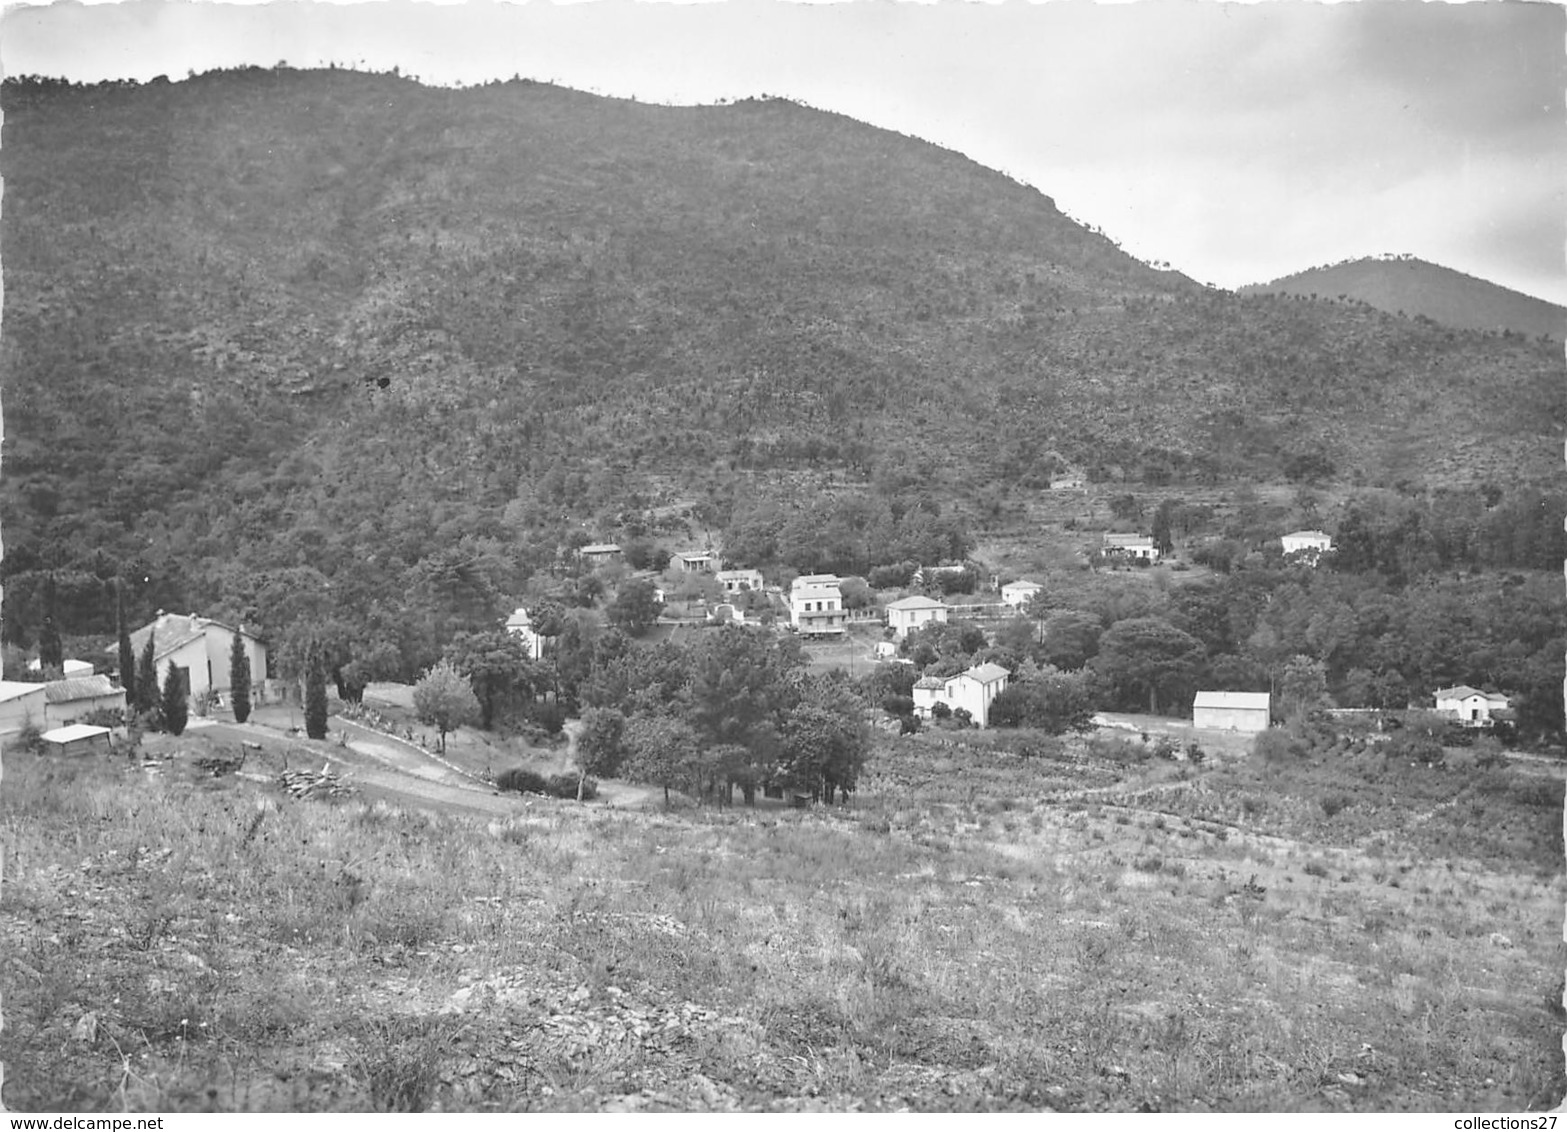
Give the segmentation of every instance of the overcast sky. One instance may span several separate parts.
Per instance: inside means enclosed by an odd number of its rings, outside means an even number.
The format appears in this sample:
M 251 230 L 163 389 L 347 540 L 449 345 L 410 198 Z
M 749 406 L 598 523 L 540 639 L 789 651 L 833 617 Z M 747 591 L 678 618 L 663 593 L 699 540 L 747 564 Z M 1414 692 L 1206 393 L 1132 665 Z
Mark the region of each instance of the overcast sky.
M 242 64 L 392 68 L 433 83 L 465 83 L 519 75 L 623 97 L 686 104 L 767 93 L 789 97 L 947 146 L 1042 189 L 1069 215 L 1103 229 L 1141 259 L 1164 261 L 1200 280 L 1230 287 L 1364 254 L 1408 253 L 1567 304 L 1567 135 L 1564 131 L 1567 10 L 1552 3 L 1378 1 L 1326 5 L 1289 0 L 1260 4 L 1157 0 L 1137 4 L 909 2 L 798 3 L 752 0 L 685 4 L 602 0 L 573 3 L 175 3 L 129 0 L 125 3 L 8 5 L 0 29 L 0 66 L 9 74 L 147 78 Z

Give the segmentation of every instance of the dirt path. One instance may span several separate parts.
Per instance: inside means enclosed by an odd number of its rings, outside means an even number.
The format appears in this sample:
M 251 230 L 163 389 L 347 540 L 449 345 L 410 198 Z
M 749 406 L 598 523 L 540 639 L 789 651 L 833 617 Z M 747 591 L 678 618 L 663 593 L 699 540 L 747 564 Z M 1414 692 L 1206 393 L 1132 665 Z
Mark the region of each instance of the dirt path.
M 307 749 L 311 760 L 320 759 L 348 778 L 363 795 L 405 806 L 416 806 L 445 812 L 487 816 L 505 816 L 518 813 L 524 801 L 516 795 L 499 794 L 438 763 L 405 744 L 360 728 L 352 739 L 345 721 L 334 718 L 331 725 L 348 740 L 340 746 L 330 741 L 312 742 L 263 725 L 217 722 L 201 727 L 203 734 L 226 741 L 258 743 L 275 753 Z
M 444 812 L 498 816 L 515 815 L 537 798 L 497 792 L 485 782 L 441 762 L 414 745 L 334 715 L 330 722 L 330 739 L 315 744 L 285 730 L 261 723 L 216 722 L 199 725 L 211 737 L 230 741 L 260 743 L 277 753 L 304 747 L 347 774 L 364 795 L 400 805 L 418 806 Z M 618 808 L 635 809 L 662 806 L 662 791 L 615 781 L 600 782 L 598 802 Z M 571 720 L 566 723 L 567 746 L 549 758 L 546 773 L 564 773 L 573 770 L 580 720 Z

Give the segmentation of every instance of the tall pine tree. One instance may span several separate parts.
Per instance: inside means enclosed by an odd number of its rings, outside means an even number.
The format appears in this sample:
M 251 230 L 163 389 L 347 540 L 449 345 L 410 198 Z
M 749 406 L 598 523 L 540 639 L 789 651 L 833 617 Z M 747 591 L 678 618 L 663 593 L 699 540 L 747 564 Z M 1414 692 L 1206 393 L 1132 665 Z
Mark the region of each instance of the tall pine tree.
M 306 671 L 304 709 L 306 734 L 310 739 L 326 739 L 328 714 L 324 668 L 319 649 L 313 645 L 310 650 Z
M 162 708 L 165 727 L 169 733 L 176 736 L 181 735 L 188 721 L 189 701 L 184 679 L 178 667 L 171 660 L 168 666 L 162 692 Z
M 135 687 L 135 705 L 137 712 L 144 712 L 149 710 L 156 704 L 158 696 L 158 679 L 155 662 L 155 632 L 150 632 L 142 651 L 136 672 Z
M 121 685 L 125 691 L 127 706 L 133 707 L 139 702 L 136 690 L 136 660 L 124 614 L 123 597 L 123 581 L 116 580 L 116 624 L 118 640 L 118 661 Z
M 234 718 L 237 723 L 245 723 L 251 711 L 251 666 L 249 657 L 245 649 L 242 634 L 238 630 L 233 634 L 230 660 L 230 691 Z

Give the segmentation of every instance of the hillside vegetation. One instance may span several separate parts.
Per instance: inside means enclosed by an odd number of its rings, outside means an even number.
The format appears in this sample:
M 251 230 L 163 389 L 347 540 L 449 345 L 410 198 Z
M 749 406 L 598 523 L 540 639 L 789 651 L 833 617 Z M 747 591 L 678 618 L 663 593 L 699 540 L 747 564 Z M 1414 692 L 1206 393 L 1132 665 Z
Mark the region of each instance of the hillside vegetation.
M 805 473 L 872 482 L 893 508 L 967 513 L 978 484 L 1039 483 L 1069 464 L 1116 476 L 1156 456 L 1178 483 L 1278 479 L 1292 461 L 1315 460 L 1348 482 L 1532 483 L 1554 475 L 1563 419 L 1558 352 L 1541 343 L 1440 329 L 1357 306 L 1228 295 L 1143 265 L 1062 215 L 1046 196 L 938 147 L 782 101 L 699 108 L 648 107 L 520 81 L 465 90 L 429 89 L 391 75 L 251 69 L 139 86 L 8 80 L 3 89 L 6 465 L 7 635 L 21 645 L 39 618 L 37 578 L 56 575 L 66 632 L 106 632 L 112 624 L 104 579 L 127 576 L 133 621 L 160 607 L 244 614 L 273 629 L 354 595 L 436 594 L 446 622 L 485 620 L 569 539 L 681 503 L 698 524 L 724 524 L 710 497 Z M 374 615 L 408 633 L 406 610 Z
M 1245 294 L 1275 294 L 1359 301 L 1381 311 L 1428 319 L 1444 326 L 1467 330 L 1514 333 L 1531 337 L 1546 336 L 1560 341 L 1567 332 L 1567 308 L 1415 257 L 1403 256 L 1364 258 L 1311 269 L 1241 289 Z
M 537 800 L 489 823 L 370 804 L 301 801 L 242 777 L 214 778 L 196 765 L 204 740 L 195 732 L 150 761 L 41 759 L 8 751 L 0 818 L 10 832 L 0 958 L 8 989 L 6 1104 L 21 1111 L 1144 1110 L 1512 1111 L 1554 1104 L 1561 1095 L 1560 781 L 1511 769 L 1415 768 L 1378 756 L 1196 767 L 1153 759 L 1136 740 L 941 743 L 936 735 L 881 740 L 852 809 L 646 812 Z M 331 744 L 315 744 L 299 761 L 332 758 Z

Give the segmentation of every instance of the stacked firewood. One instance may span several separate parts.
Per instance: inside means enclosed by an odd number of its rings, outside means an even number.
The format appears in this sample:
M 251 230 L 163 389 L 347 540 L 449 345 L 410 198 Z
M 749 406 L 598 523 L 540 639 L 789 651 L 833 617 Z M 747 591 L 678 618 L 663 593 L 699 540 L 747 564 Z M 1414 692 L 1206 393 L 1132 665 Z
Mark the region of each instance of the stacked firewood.
M 295 798 L 347 798 L 355 792 L 353 786 L 335 773 L 326 765 L 321 770 L 285 769 L 278 774 L 277 779 L 282 788 Z

